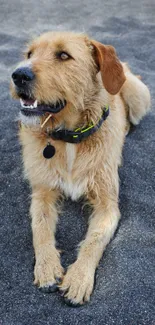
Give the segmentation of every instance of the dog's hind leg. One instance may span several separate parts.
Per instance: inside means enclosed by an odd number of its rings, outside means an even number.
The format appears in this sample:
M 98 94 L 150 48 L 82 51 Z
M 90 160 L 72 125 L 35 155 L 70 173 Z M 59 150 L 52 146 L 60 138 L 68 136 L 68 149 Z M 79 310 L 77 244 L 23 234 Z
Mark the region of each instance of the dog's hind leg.
M 140 76 L 137 76 L 132 73 L 128 67 L 126 63 L 123 63 L 124 73 L 125 71 L 126 80 L 121 90 L 121 94 L 128 108 L 128 114 L 129 120 L 132 124 L 137 125 L 143 117 L 150 109 L 151 100 L 150 97 L 150 93 L 148 87 L 140 80 Z

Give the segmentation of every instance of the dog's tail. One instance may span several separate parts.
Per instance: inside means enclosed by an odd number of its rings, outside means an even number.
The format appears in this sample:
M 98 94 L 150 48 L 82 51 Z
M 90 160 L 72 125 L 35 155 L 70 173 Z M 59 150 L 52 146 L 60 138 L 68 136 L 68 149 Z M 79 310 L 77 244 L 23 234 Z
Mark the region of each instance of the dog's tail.
M 124 72 L 126 77 L 126 80 L 121 90 L 121 94 L 127 106 L 129 111 L 128 112 L 129 120 L 132 124 L 137 125 L 143 117 L 150 109 L 151 103 L 151 99 L 150 92 L 147 86 L 141 81 L 141 77 L 133 74 L 126 63 L 123 63 Z

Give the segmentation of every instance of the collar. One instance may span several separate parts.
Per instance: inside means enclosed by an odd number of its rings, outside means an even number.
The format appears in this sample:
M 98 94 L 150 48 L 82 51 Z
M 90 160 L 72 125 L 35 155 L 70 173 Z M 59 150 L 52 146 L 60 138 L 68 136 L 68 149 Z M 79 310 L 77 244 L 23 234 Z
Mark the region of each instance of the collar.
M 97 124 L 93 124 L 92 121 L 90 124 L 83 128 L 80 128 L 76 129 L 73 131 L 65 129 L 50 131 L 47 133 L 49 137 L 50 137 L 55 140 L 59 140 L 70 143 L 79 143 L 81 142 L 89 136 L 96 132 L 101 126 L 104 121 L 105 121 L 109 114 L 109 107 L 107 104 L 106 106 L 102 108 L 102 114 Z

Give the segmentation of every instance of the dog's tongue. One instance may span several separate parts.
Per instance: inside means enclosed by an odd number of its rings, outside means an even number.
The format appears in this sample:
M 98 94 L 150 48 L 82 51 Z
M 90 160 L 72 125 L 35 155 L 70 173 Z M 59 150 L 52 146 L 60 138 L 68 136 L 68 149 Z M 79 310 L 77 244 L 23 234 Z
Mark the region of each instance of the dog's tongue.
M 25 106 L 29 106 L 34 104 L 35 100 L 31 99 L 22 99 L 23 103 Z

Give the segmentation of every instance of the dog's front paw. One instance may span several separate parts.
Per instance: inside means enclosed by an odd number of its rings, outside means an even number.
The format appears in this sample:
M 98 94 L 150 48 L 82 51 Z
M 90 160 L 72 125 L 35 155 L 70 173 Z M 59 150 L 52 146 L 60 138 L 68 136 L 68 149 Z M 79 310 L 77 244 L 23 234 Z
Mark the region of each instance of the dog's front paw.
M 55 248 L 51 247 L 45 248 L 45 247 L 40 249 L 36 256 L 36 262 L 34 270 L 34 284 L 38 286 L 40 290 L 46 293 L 51 292 L 53 292 L 57 290 L 58 286 L 62 281 L 63 277 L 63 273 L 64 271 L 60 263 L 59 253 L 58 252 Z
M 77 261 L 69 267 L 67 272 L 64 278 L 62 283 L 59 287 L 60 291 L 64 292 L 65 301 L 68 305 L 73 306 L 79 306 L 90 300 L 90 296 L 92 292 L 94 284 L 94 274 L 95 270 L 89 266 L 83 263 L 84 264 L 80 263 L 77 259 Z

